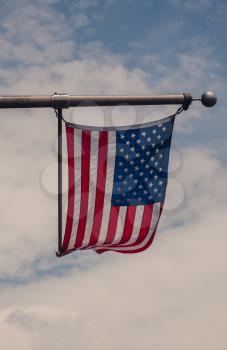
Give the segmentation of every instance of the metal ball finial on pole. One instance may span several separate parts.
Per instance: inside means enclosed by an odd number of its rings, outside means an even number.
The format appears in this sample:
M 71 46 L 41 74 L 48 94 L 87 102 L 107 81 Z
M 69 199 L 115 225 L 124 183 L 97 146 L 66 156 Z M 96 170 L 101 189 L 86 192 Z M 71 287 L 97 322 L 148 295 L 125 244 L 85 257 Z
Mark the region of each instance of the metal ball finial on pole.
M 212 107 L 216 104 L 217 100 L 217 97 L 215 93 L 211 91 L 207 91 L 202 94 L 201 99 L 202 104 L 206 107 Z

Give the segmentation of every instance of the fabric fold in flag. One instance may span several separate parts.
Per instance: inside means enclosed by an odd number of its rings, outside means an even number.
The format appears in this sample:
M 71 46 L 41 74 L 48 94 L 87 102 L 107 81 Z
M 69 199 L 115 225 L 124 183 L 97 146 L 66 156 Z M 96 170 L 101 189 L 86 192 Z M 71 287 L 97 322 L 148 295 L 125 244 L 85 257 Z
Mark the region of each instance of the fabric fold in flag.
M 144 251 L 152 244 L 161 215 L 164 203 L 167 185 L 169 156 L 175 116 L 172 116 L 158 121 L 135 126 L 114 128 L 103 128 L 80 126 L 66 122 L 66 129 L 68 153 L 68 205 L 65 232 L 62 244 L 61 255 L 65 255 L 75 250 L 87 250 L 92 249 L 100 254 L 109 251 L 123 253 L 135 253 Z

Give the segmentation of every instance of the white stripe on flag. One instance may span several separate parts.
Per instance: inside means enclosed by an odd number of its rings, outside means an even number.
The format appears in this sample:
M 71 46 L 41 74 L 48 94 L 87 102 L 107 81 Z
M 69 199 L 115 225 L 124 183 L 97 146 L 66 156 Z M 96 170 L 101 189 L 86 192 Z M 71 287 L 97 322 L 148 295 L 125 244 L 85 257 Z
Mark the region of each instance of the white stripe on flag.
M 102 245 L 105 241 L 107 234 L 108 225 L 109 221 L 111 205 L 113 187 L 114 177 L 115 162 L 116 148 L 116 133 L 115 131 L 111 131 L 109 132 L 108 133 L 108 146 L 107 167 L 107 171 L 105 189 L 104 207 L 103 208 L 102 221 L 100 231 L 99 239 L 97 243 L 97 245 Z
M 136 208 L 135 220 L 134 221 L 133 229 L 131 237 L 129 241 L 123 244 L 123 246 L 127 245 L 132 244 L 138 239 L 142 223 L 143 218 L 143 214 L 145 206 L 138 205 Z
M 127 210 L 127 206 L 120 206 L 118 218 L 116 230 L 115 236 L 113 242 L 110 244 L 117 244 L 121 241 L 123 234 L 125 223 L 126 216 Z
M 96 194 L 97 178 L 98 157 L 99 151 L 99 132 L 97 131 L 92 131 L 91 134 L 91 138 L 90 159 L 90 166 L 89 187 L 88 208 L 87 213 L 86 228 L 84 237 L 83 242 L 80 248 L 85 247 L 87 246 L 90 240 L 93 222 L 95 207 Z
M 78 226 L 80 211 L 81 189 L 81 159 L 82 137 L 82 130 L 78 129 L 74 129 L 74 160 L 75 164 L 74 168 L 75 178 L 75 187 L 74 204 L 73 225 L 68 249 L 72 249 L 74 247 L 76 239 Z

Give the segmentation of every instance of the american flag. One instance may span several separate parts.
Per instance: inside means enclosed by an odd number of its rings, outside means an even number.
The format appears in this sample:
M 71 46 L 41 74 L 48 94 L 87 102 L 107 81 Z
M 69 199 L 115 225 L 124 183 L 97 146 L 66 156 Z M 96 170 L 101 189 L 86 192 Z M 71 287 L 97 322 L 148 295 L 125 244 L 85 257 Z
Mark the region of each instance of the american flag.
M 69 182 L 67 219 L 61 254 L 65 255 L 75 250 L 93 249 L 98 253 L 109 251 L 124 253 L 135 253 L 143 251 L 149 247 L 153 240 L 162 211 L 165 197 L 167 183 L 169 155 L 174 121 L 174 117 L 169 117 L 159 121 L 125 128 L 92 128 L 80 126 L 66 122 L 66 128 L 68 152 L 68 178 Z

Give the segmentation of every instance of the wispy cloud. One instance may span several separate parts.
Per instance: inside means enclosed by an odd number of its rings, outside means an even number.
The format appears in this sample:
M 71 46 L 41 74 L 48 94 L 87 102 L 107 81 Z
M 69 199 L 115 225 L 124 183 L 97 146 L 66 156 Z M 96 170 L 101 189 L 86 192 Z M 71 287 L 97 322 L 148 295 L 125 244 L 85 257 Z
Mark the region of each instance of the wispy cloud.
M 1 22 L 1 36 L 0 40 L 1 48 L 0 58 L 2 66 L 7 66 L 11 68 L 20 65 L 47 65 L 60 60 L 65 60 L 72 58 L 73 48 L 73 43 L 70 37 L 71 29 L 67 27 L 66 20 L 63 15 L 53 10 L 49 7 L 37 7 L 31 3 L 26 6 L 18 7 L 17 6 L 6 13 L 4 18 Z

